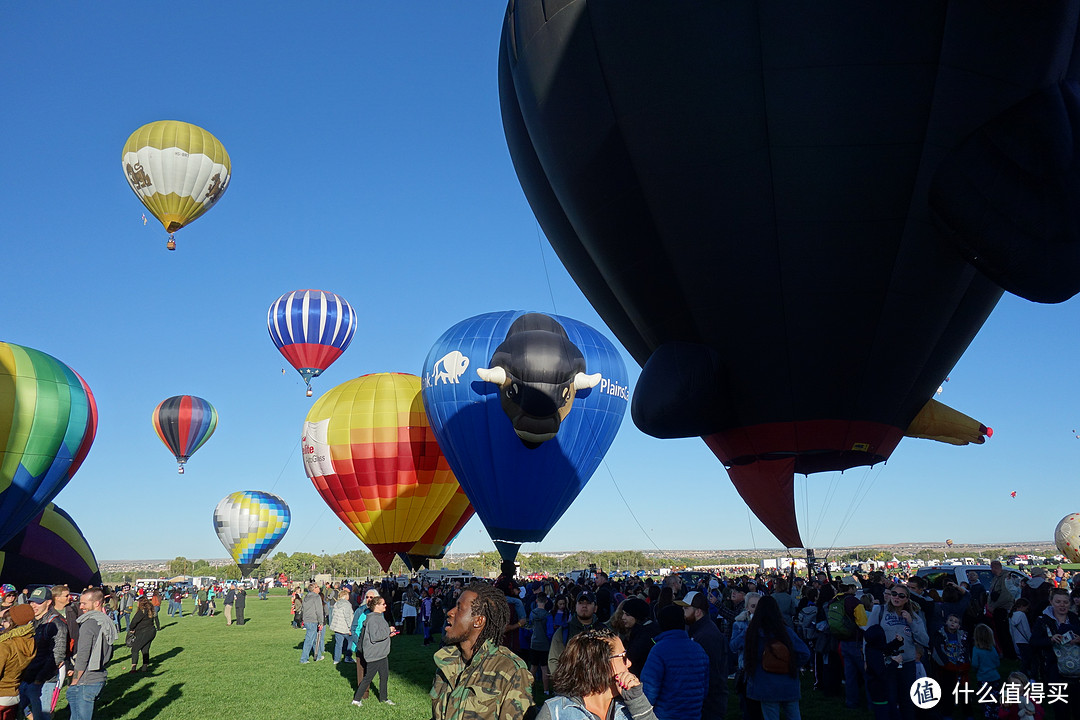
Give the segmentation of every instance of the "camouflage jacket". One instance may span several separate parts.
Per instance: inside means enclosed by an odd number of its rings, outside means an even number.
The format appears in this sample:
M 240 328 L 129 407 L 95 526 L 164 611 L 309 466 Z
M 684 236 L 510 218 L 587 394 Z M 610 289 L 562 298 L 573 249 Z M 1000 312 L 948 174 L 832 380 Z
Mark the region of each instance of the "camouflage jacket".
M 507 648 L 497 646 L 489 640 L 477 649 L 470 663 L 466 665 L 457 646 L 448 646 L 435 653 L 436 675 L 431 692 L 433 720 L 521 720 L 533 705 L 531 687 L 533 678 L 524 661 Z

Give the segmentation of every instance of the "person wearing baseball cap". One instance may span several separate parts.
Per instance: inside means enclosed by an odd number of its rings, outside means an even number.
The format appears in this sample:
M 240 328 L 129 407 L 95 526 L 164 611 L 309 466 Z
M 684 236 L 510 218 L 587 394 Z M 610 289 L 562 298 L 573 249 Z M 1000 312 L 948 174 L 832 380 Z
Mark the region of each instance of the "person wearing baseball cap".
M 709 659 L 709 681 L 701 716 L 703 720 L 722 720 L 726 713 L 728 696 L 727 645 L 719 628 L 709 615 L 708 600 L 704 593 L 697 591 L 691 591 L 683 598 L 674 602 L 683 609 L 684 618 L 690 638 L 704 649 Z
M 35 588 L 28 598 L 28 604 L 34 615 L 34 631 L 35 655 L 22 674 L 21 678 L 20 693 L 23 702 L 29 705 L 34 720 L 51 720 L 51 713 L 44 708 L 51 708 L 52 695 L 59 678 L 59 672 L 66 662 L 69 636 L 67 623 L 53 607 L 51 588 L 42 586 Z
M 554 633 L 548 653 L 548 662 L 549 674 L 553 676 L 558 667 L 558 661 L 569 639 L 589 628 L 602 625 L 596 615 L 597 604 L 595 595 L 591 592 L 586 590 L 577 595 L 574 616 L 567 625 Z
M 832 601 L 842 603 L 844 616 L 851 619 L 851 633 L 849 637 L 838 636 L 840 653 L 843 660 L 845 696 L 845 706 L 849 709 L 858 709 L 861 705 L 864 696 L 859 692 L 860 684 L 865 684 L 865 667 L 863 651 L 863 635 L 860 628 L 865 627 L 868 621 L 864 606 L 857 596 L 857 590 L 861 589 L 861 584 L 852 574 L 839 579 L 840 594 Z

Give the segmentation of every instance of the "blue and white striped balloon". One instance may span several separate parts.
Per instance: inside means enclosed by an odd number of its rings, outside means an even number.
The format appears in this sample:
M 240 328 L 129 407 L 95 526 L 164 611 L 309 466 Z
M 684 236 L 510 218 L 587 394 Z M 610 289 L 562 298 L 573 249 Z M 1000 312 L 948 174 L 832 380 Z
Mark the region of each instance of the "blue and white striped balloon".
M 270 337 L 280 352 L 301 375 L 307 385 L 307 396 L 311 396 L 310 380 L 319 375 L 337 359 L 349 345 L 355 332 L 357 323 L 355 311 L 345 299 L 333 293 L 319 290 L 297 290 L 283 295 L 270 306 L 267 317 L 267 324 Z

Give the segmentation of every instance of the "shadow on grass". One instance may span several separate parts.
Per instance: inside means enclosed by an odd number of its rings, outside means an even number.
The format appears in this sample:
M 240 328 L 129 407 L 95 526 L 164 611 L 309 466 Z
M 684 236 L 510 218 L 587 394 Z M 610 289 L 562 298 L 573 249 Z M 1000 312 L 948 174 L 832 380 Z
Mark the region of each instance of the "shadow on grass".
M 181 687 L 183 683 L 175 683 L 166 690 L 164 694 L 149 705 L 138 714 L 133 720 L 151 720 L 159 716 L 164 709 L 172 703 L 180 699 L 182 695 Z

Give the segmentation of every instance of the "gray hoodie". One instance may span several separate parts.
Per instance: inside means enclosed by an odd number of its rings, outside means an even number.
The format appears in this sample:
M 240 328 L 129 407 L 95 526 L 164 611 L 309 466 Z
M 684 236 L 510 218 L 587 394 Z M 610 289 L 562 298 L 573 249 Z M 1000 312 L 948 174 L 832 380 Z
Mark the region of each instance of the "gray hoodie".
M 76 672 L 83 671 L 79 684 L 88 685 L 106 682 L 107 672 L 106 668 L 112 657 L 114 643 L 118 635 L 115 624 L 102 611 L 92 610 L 84 613 L 77 618 L 80 629 L 74 665 Z

